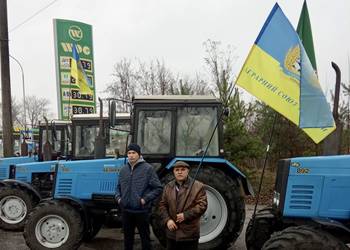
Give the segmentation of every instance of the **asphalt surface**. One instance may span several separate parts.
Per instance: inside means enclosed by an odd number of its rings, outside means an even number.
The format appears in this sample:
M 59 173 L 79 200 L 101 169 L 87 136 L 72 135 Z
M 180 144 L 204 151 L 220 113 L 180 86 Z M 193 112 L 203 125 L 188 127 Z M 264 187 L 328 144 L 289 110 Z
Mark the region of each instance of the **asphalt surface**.
M 103 228 L 98 234 L 91 242 L 87 243 L 83 243 L 79 250 L 123 250 L 123 235 L 119 229 Z M 29 250 L 25 243 L 24 239 L 21 232 L 10 232 L 4 231 L 0 229 L 0 250 Z M 246 249 L 244 238 L 245 238 L 245 229 L 251 217 L 253 212 L 254 206 L 250 205 L 246 205 L 246 218 L 244 227 L 240 236 L 237 240 L 234 245 L 229 248 L 229 250 L 242 250 Z M 161 250 L 163 249 L 153 234 L 152 236 L 152 243 L 154 250 Z M 138 234 L 135 239 L 135 245 L 134 250 L 141 249 L 141 244 Z M 261 208 L 260 206 L 257 208 Z

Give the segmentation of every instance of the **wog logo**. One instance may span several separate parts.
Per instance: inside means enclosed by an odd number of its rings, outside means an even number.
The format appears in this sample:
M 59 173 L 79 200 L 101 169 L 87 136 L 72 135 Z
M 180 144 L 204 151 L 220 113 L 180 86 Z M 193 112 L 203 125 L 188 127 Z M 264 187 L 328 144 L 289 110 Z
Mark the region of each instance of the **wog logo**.
M 74 25 L 69 28 L 68 33 L 71 39 L 73 39 L 75 41 L 80 41 L 83 37 L 83 33 L 81 29 L 80 28 L 80 27 Z

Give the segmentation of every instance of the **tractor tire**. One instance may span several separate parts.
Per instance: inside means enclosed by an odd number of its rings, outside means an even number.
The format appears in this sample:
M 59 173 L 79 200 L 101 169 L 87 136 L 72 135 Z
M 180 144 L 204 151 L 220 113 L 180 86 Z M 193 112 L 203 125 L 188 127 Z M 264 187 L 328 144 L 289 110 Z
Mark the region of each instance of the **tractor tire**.
M 247 250 L 260 250 L 264 244 L 271 236 L 273 232 L 278 231 L 282 229 L 281 223 L 278 223 L 277 219 L 271 207 L 267 207 L 258 211 L 255 216 L 255 222 L 251 219 L 248 224 L 246 231 L 245 239 L 246 243 Z M 254 222 L 254 228 L 252 227 Z
M 210 249 L 214 250 L 219 249 L 227 249 L 238 237 L 242 229 L 245 217 L 245 205 L 239 182 L 238 180 L 231 177 L 218 168 L 208 166 L 204 166 L 200 171 L 196 179 L 206 185 L 206 189 L 208 201 L 208 206 L 207 210 L 201 219 L 201 235 L 199 241 L 199 249 Z M 164 246 L 166 245 L 166 234 L 159 213 L 158 205 L 156 205 L 153 210 L 151 221 L 153 231 L 160 243 Z M 169 173 L 161 179 L 161 183 L 165 184 L 174 179 L 173 173 Z M 196 169 L 191 169 L 190 175 L 193 177 Z
M 83 241 L 88 242 L 92 240 L 98 233 L 104 224 L 104 216 L 103 218 L 99 217 L 94 217 L 90 219 L 92 219 L 91 226 L 90 230 L 87 230 L 84 232 Z
M 25 222 L 30 212 L 36 204 L 32 196 L 27 192 L 19 187 L 12 187 L 6 186 L 0 189 L 0 228 L 5 230 L 9 230 L 18 231 L 23 230 Z
M 310 226 L 298 226 L 296 227 L 289 227 L 282 231 L 277 232 L 273 234 L 269 240 L 263 245 L 262 250 L 297 250 L 301 249 L 314 250 L 348 250 L 347 246 L 340 240 L 336 238 L 332 235 L 320 229 L 317 229 Z
M 41 250 L 49 249 L 66 250 L 73 250 L 78 248 L 82 242 L 84 229 L 84 224 L 80 214 L 75 208 L 61 201 L 52 200 L 44 202 L 38 204 L 29 215 L 24 228 L 24 238 L 30 249 Z

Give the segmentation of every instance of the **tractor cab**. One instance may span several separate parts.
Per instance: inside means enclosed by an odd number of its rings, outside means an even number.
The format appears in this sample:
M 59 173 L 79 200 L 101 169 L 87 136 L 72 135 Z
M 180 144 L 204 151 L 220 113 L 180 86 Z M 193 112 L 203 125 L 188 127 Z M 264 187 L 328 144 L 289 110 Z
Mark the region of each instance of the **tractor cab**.
M 71 154 L 71 146 L 69 136 L 69 132 L 71 128 L 71 122 L 63 120 L 53 120 L 48 124 L 45 122 L 39 122 L 39 151 L 37 152 L 39 156 L 39 161 L 43 161 L 44 149 L 45 144 L 49 143 L 51 147 L 51 153 L 52 151 L 51 158 L 52 160 L 56 160 L 58 157 L 67 156 Z
M 95 145 L 96 139 L 100 129 L 100 119 L 99 115 L 95 114 L 90 114 L 88 115 L 74 115 L 71 120 L 72 124 L 73 148 L 73 155 L 75 160 L 94 159 L 95 157 Z M 119 154 L 125 152 L 125 148 L 127 137 L 129 133 L 130 127 L 130 114 L 118 114 L 116 117 L 117 124 L 118 129 L 113 130 L 109 128 L 109 124 L 108 117 L 102 117 L 102 124 L 104 131 L 106 147 L 105 157 L 114 157 L 118 150 Z
M 133 141 L 141 145 L 143 157 L 150 162 L 161 162 L 166 163 L 175 157 L 200 157 L 203 155 L 210 138 L 218 121 L 222 108 L 221 104 L 215 97 L 207 96 L 199 96 L 177 95 L 173 96 L 138 96 L 133 99 L 133 110 L 134 114 L 133 119 Z M 222 123 L 219 123 L 219 127 L 215 132 L 207 153 L 206 157 L 217 157 L 221 156 L 223 152 L 222 131 Z

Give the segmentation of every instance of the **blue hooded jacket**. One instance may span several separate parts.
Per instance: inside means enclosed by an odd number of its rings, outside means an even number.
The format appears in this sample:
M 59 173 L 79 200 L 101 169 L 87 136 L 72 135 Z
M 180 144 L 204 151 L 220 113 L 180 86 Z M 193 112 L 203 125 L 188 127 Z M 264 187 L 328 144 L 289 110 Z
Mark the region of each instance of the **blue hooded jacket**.
M 144 161 L 141 157 L 136 163 L 133 170 L 129 162 L 121 168 L 117 184 L 116 193 L 115 197 L 118 202 L 119 198 L 120 200 L 119 206 L 126 211 L 138 213 L 139 212 L 149 212 L 153 202 L 161 193 L 163 188 L 156 173 L 151 165 Z M 141 205 L 141 197 L 146 201 L 145 205 Z

